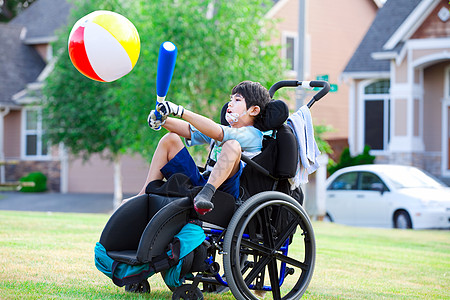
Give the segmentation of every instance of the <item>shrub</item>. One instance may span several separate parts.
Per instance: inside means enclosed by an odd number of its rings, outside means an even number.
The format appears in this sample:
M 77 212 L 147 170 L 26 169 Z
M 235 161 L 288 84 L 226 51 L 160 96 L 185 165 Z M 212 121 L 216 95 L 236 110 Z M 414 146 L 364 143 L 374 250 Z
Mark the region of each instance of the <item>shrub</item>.
M 40 172 L 32 172 L 25 176 L 20 179 L 20 182 L 34 182 L 34 186 L 22 186 L 20 190 L 22 192 L 42 192 L 47 190 L 47 186 L 46 185 L 47 181 L 47 177 L 43 174 Z
M 373 164 L 375 160 L 376 157 L 369 154 L 370 148 L 371 150 L 370 146 L 366 145 L 364 148 L 363 153 L 360 154 L 356 156 L 351 156 L 350 152 L 348 147 L 344 149 L 341 155 L 338 163 L 332 163 L 328 165 L 328 171 L 330 175 L 342 168 L 352 166 L 366 164 Z

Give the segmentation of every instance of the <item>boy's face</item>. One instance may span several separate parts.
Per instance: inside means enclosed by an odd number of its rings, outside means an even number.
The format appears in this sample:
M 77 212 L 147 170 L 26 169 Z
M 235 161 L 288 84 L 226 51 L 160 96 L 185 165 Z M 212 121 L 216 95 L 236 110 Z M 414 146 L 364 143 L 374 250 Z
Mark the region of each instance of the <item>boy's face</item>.
M 252 106 L 247 109 L 247 105 L 245 99 L 242 95 L 238 94 L 233 94 L 230 99 L 227 110 L 226 118 L 231 127 L 237 128 L 247 126 L 252 126 L 254 122 L 254 118 L 260 111 L 259 106 Z

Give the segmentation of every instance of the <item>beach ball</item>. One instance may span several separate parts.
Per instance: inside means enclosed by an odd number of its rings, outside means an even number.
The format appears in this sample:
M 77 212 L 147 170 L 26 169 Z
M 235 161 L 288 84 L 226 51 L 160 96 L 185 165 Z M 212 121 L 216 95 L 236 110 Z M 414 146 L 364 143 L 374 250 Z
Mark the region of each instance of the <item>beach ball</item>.
M 69 36 L 68 45 L 69 55 L 72 62 L 76 69 L 88 78 L 102 82 L 110 82 L 118 79 L 129 73 L 135 65 L 138 59 L 140 51 L 140 40 L 139 35 L 134 25 L 125 17 L 117 13 L 109 11 L 94 11 L 77 21 L 73 27 Z

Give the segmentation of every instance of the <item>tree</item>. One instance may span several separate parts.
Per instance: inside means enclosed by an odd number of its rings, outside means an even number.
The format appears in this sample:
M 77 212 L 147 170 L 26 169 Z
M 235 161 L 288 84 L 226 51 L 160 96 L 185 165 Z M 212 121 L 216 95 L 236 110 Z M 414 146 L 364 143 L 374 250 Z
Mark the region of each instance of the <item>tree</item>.
M 0 0 L 0 22 L 7 22 L 14 18 L 18 13 L 27 8 L 30 4 L 34 2 L 36 0 Z
M 362 153 L 352 157 L 348 147 L 343 150 L 340 156 L 338 163 L 331 162 L 328 167 L 328 171 L 330 175 L 340 169 L 347 167 L 366 164 L 373 164 L 376 158 L 376 157 L 369 153 L 371 149 L 369 145 L 365 145 Z
M 48 78 L 44 92 L 47 97 L 43 110 L 47 117 L 48 138 L 55 144 L 63 141 L 72 154 L 88 157 L 94 153 L 100 153 L 117 164 L 121 155 L 128 152 L 140 154 L 144 157 L 150 158 L 164 130 L 157 132 L 150 130 L 147 125 L 147 115 L 155 104 L 156 69 L 159 46 L 163 41 L 170 40 L 178 46 L 178 57 L 168 99 L 187 108 L 218 120 L 221 106 L 228 100 L 232 86 L 243 80 L 257 80 L 267 87 L 281 78 L 283 64 L 279 56 L 279 47 L 269 43 L 272 31 L 270 21 L 263 16 L 272 3 L 264 0 L 217 1 L 193 0 L 177 1 L 109 1 L 89 0 L 81 3 L 73 12 L 71 25 L 64 30 L 54 48 L 60 50 L 54 69 Z M 131 73 L 113 83 L 100 83 L 92 81 L 79 74 L 71 64 L 66 49 L 68 33 L 76 20 L 90 12 L 99 9 L 112 10 L 122 14 L 132 21 L 141 36 L 141 53 L 137 64 Z M 116 205 L 122 196 L 115 195 Z

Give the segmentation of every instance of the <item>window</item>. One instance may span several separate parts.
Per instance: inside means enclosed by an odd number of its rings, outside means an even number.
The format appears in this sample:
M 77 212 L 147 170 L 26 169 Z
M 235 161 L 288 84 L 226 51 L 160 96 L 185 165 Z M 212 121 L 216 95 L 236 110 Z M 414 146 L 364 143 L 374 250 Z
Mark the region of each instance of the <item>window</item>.
M 328 189 L 331 190 L 355 190 L 357 189 L 357 185 L 358 173 L 356 172 L 351 172 L 340 175 L 336 178 L 332 183 Z
M 375 82 L 365 87 L 364 92 L 366 95 L 369 94 L 389 94 L 390 85 L 390 81 L 388 80 L 382 80 Z
M 297 46 L 297 37 L 296 33 L 284 32 L 283 31 L 282 38 L 282 56 L 286 61 L 286 68 L 291 71 L 295 71 L 297 67 L 297 56 L 296 52 Z
M 23 138 L 23 153 L 26 158 L 43 158 L 48 157 L 48 143 L 43 141 L 42 118 L 41 108 L 25 108 L 23 114 L 24 125 Z
M 380 80 L 367 85 L 364 89 L 364 144 L 370 146 L 372 150 L 384 150 L 386 149 L 390 139 L 390 100 L 389 98 L 390 80 Z
M 449 97 L 450 99 L 450 68 L 448 68 L 447 75 L 447 80 L 446 84 L 447 86 L 446 91 L 447 89 L 446 97 Z
M 292 37 L 287 37 L 286 40 L 286 50 L 285 48 L 286 57 L 288 65 L 288 69 L 291 70 L 295 70 L 295 50 L 294 52 L 295 46 L 295 39 Z
M 363 190 L 367 190 L 371 191 L 378 190 L 382 189 L 384 191 L 388 190 L 388 189 L 381 179 L 376 175 L 372 173 L 368 172 L 361 172 L 360 179 L 360 189 Z

